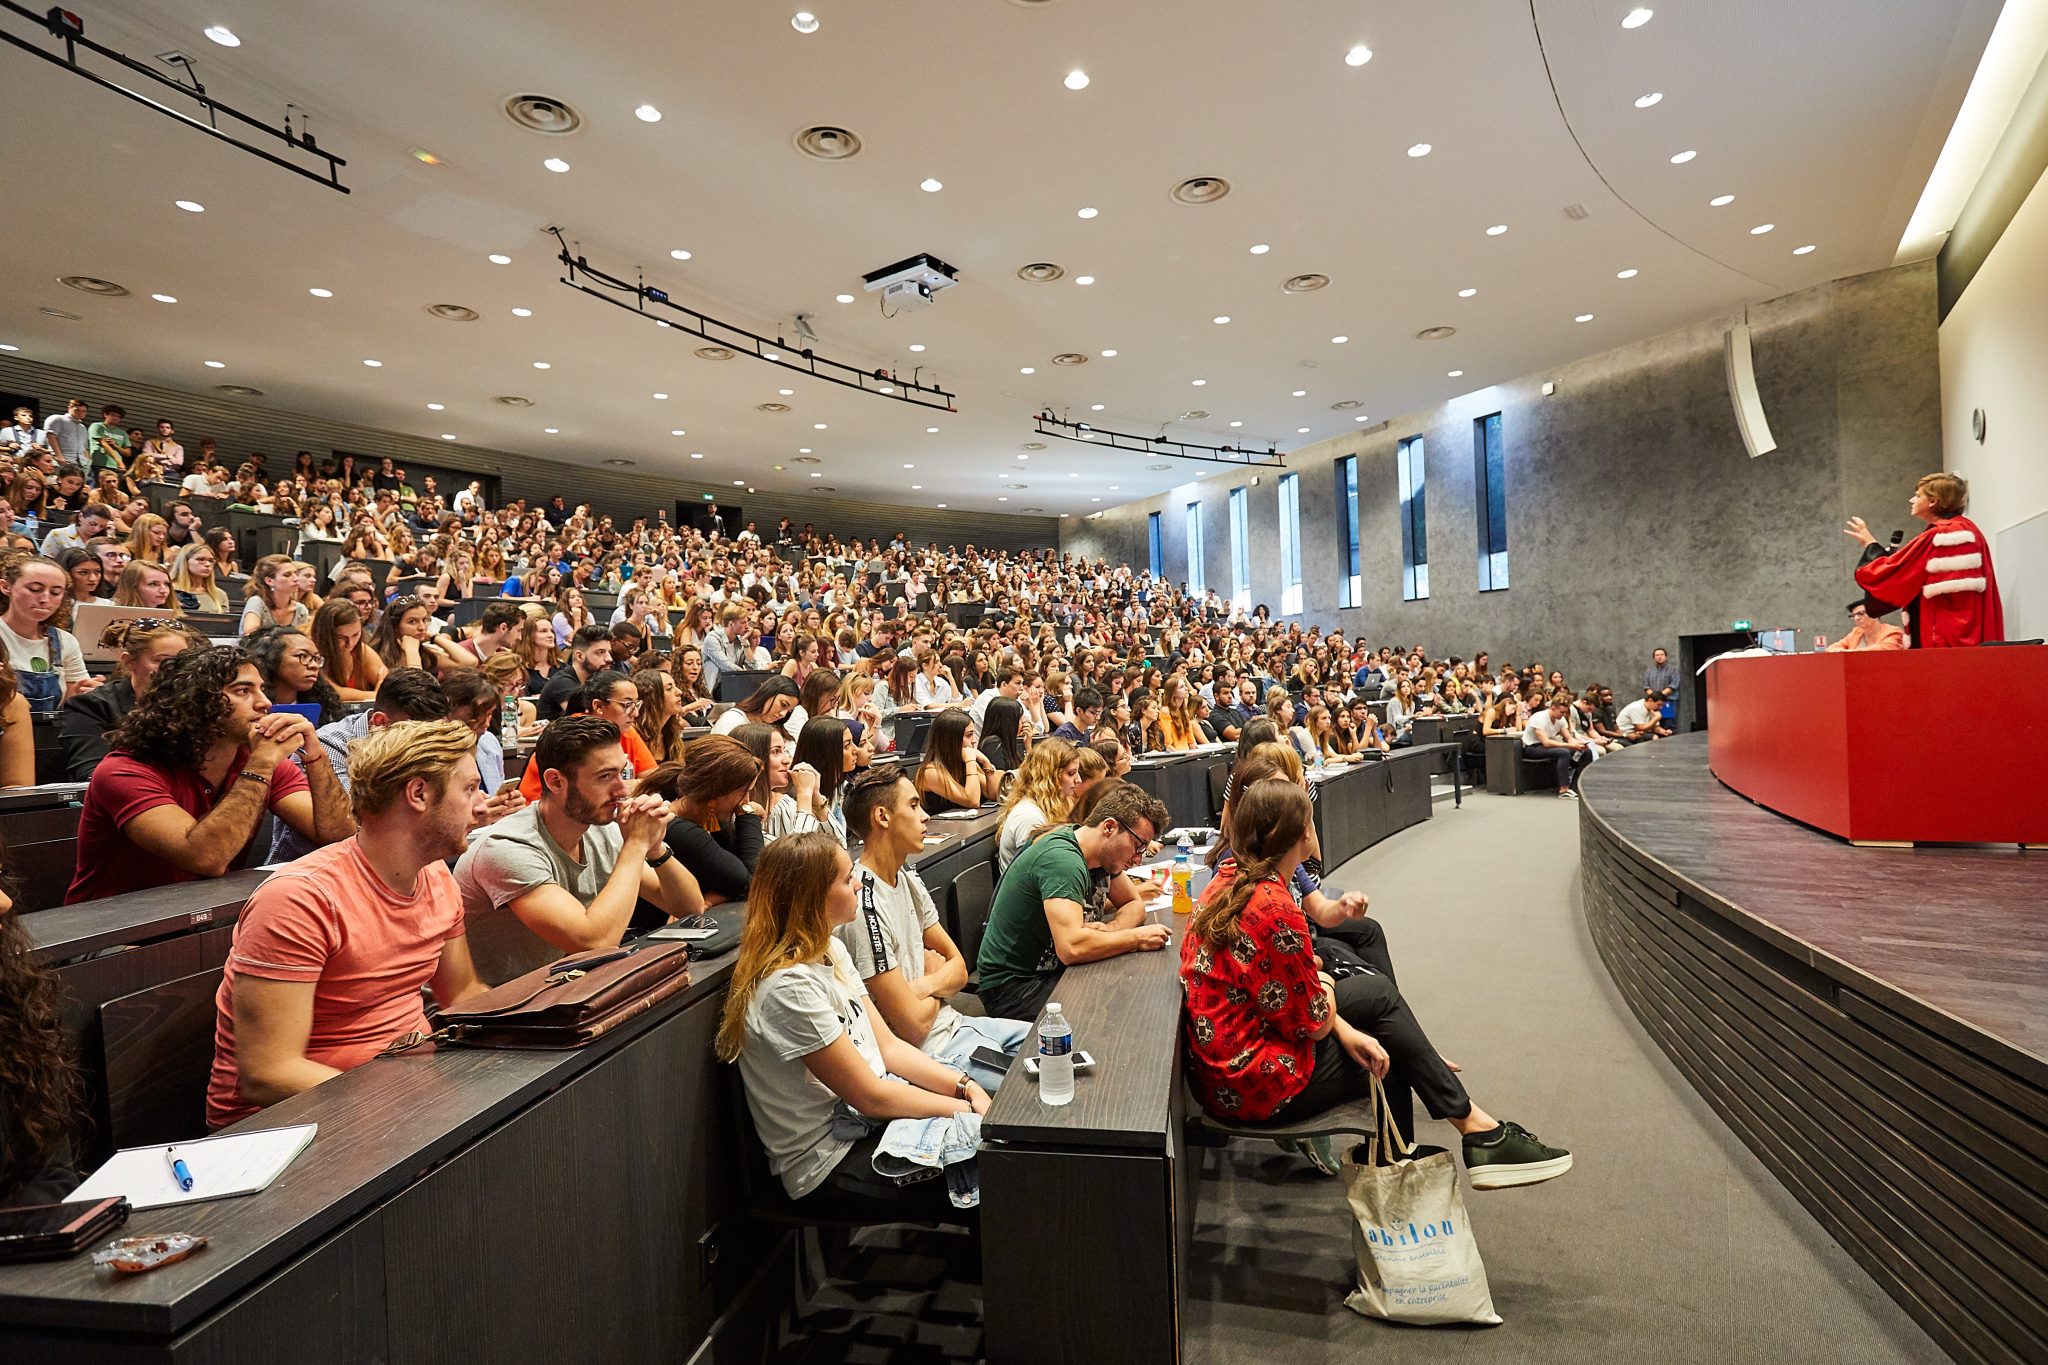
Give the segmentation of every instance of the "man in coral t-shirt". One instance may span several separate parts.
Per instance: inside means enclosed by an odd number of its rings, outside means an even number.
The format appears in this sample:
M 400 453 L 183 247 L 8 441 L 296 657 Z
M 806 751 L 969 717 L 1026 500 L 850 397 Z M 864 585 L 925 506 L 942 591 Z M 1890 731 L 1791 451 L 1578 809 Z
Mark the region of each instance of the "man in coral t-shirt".
M 464 722 L 445 721 L 393 723 L 357 740 L 350 749 L 351 799 L 360 831 L 355 837 L 321 848 L 280 870 L 255 891 L 240 916 L 217 1001 L 216 1052 L 207 1098 L 207 1126 L 216 1130 L 366 1062 L 395 1040 L 426 1026 L 419 988 L 428 985 L 443 1008 L 484 990 L 469 955 L 461 898 L 446 862 L 466 849 L 468 833 L 486 801 L 474 759 L 475 736 Z

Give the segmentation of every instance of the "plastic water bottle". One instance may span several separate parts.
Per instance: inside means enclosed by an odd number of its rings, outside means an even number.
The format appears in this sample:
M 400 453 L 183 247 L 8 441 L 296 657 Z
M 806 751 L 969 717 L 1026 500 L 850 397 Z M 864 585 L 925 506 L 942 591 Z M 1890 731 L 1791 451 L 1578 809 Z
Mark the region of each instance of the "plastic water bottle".
M 1190 914 L 1193 908 L 1191 889 L 1192 868 L 1191 863 L 1191 841 L 1187 834 L 1183 833 L 1177 843 L 1176 852 L 1171 872 L 1172 910 L 1175 914 Z
M 517 699 L 508 694 L 501 699 L 499 730 L 499 736 L 503 745 L 509 747 L 516 745 L 519 737 L 520 712 Z
M 1046 1016 L 1039 1028 L 1038 1083 L 1040 1099 L 1046 1104 L 1063 1106 L 1071 1102 L 1075 1092 L 1073 1065 L 1073 1031 L 1059 1004 L 1055 1002 L 1048 1004 Z

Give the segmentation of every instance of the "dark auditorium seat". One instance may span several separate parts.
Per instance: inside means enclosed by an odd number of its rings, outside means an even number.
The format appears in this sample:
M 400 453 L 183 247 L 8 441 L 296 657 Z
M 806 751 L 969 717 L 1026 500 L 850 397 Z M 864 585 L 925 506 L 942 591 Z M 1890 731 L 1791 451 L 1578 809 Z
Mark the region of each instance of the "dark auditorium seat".
M 205 1098 L 214 1052 L 217 992 L 225 969 L 216 967 L 103 1003 L 100 1007 L 100 1062 L 106 1085 L 107 1138 L 116 1149 L 205 1137 Z
M 977 960 L 979 946 L 990 916 L 995 888 L 993 853 L 991 848 L 991 859 L 975 862 L 953 878 L 947 911 L 947 928 L 969 965 Z

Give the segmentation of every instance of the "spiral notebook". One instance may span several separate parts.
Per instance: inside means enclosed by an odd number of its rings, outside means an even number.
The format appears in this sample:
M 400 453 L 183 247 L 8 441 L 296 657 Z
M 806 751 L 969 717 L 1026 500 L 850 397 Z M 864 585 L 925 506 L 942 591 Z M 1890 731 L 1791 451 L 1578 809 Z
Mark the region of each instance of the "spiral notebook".
M 69 1196 L 72 1202 L 122 1196 L 137 1210 L 253 1194 L 267 1188 L 314 1139 L 318 1125 L 307 1125 L 224 1135 L 187 1142 L 119 1150 Z M 194 1181 L 191 1191 L 181 1189 L 171 1167 L 171 1151 L 185 1163 Z

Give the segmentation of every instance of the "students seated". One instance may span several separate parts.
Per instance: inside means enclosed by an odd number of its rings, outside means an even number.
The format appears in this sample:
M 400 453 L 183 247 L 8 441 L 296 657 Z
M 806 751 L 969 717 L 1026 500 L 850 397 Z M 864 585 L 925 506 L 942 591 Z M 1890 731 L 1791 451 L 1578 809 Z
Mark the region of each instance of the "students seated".
M 241 912 L 217 997 L 216 1051 L 207 1098 L 207 1126 L 217 1129 L 368 1061 L 392 1042 L 427 1027 L 420 992 L 424 985 L 445 1008 L 485 989 L 470 958 L 461 898 L 446 862 L 462 852 L 484 802 L 468 727 L 452 721 L 397 721 L 354 741 L 349 750 L 350 796 L 358 832 L 282 868 L 257 888 Z
M 1663 724 L 1660 702 L 1655 693 L 1646 690 L 1643 696 L 1622 707 L 1616 718 L 1615 727 L 1624 739 L 1632 743 L 1670 736 L 1674 732 Z
M 999 773 L 1012 772 L 1021 766 L 1030 748 L 1031 738 L 1029 715 L 1020 701 L 1000 695 L 991 700 L 980 723 L 982 735 L 979 749 Z
M 1001 774 L 976 744 L 977 727 L 964 710 L 950 709 L 939 713 L 932 721 L 915 781 L 928 813 L 936 814 L 955 809 L 973 809 L 995 800 L 1000 790 Z
M 857 920 L 859 903 L 849 854 L 823 832 L 809 832 L 780 840 L 764 852 L 756 870 L 716 1045 L 717 1055 L 740 1066 L 755 1127 L 775 1173 L 798 1210 L 877 1221 L 926 1218 L 975 1226 L 976 1210 L 952 1208 L 943 1178 L 901 1185 L 875 1174 L 872 1163 L 883 1129 L 858 1138 L 848 1135 L 837 1112 L 842 1104 L 870 1121 L 986 1112 L 990 1097 L 966 1072 L 935 1060 L 898 1037 L 869 997 L 836 930 Z
M 793 763 L 793 745 L 780 726 L 748 723 L 733 731 L 730 737 L 746 746 L 764 766 L 750 798 L 766 812 L 763 821 L 763 846 L 789 835 L 822 828 L 814 812 L 821 775 L 807 764 L 800 769 Z
M 657 795 L 629 796 L 618 726 L 595 716 L 576 716 L 557 721 L 543 731 L 528 764 L 542 772 L 541 798 L 478 832 L 455 868 L 479 974 L 494 985 L 572 953 L 617 945 L 631 922 L 636 902 L 644 897 L 672 917 L 700 914 L 704 901 L 694 878 L 664 844 L 669 808 Z
M 802 770 L 813 779 L 804 784 L 805 809 L 821 826 L 843 844 L 848 844 L 848 824 L 842 805 L 843 797 L 862 759 L 849 725 L 836 717 L 814 717 L 804 725 L 793 750 L 793 771 Z
M 64 900 L 73 904 L 174 882 L 222 876 L 237 865 L 252 845 L 265 808 L 318 847 L 338 841 L 355 832 L 347 797 L 307 720 L 271 711 L 256 665 L 239 647 L 188 648 L 162 664 L 146 695 L 120 722 L 89 782 L 79 820 L 76 873 Z M 304 750 L 304 769 L 289 761 Z
M 147 692 L 161 664 L 192 646 L 205 647 L 205 639 L 189 626 L 168 617 L 119 619 L 109 624 L 98 643 L 117 652 L 115 672 L 102 687 L 68 698 L 59 710 L 56 725 L 67 781 L 87 781 L 108 750 L 108 735 Z
M 1302 1119 L 1370 1094 L 1370 1077 L 1389 1081 L 1388 1097 L 1403 1135 L 1412 1135 L 1411 1091 L 1420 1095 L 1430 1116 L 1447 1121 L 1462 1135 L 1467 1173 L 1475 1190 L 1549 1181 L 1571 1169 L 1571 1153 L 1547 1146 L 1516 1123 L 1499 1121 L 1471 1101 L 1458 1077 L 1433 1047 L 1388 974 L 1366 969 L 1338 978 L 1318 966 L 1307 923 L 1289 891 L 1289 882 L 1311 848 L 1312 824 L 1308 794 L 1292 781 L 1266 780 L 1250 783 L 1240 795 L 1234 820 L 1235 856 L 1220 864 L 1183 937 L 1181 961 L 1189 1074 L 1197 1099 L 1211 1114 L 1238 1121 Z M 1310 1144 L 1307 1153 L 1319 1168 L 1334 1174 L 1338 1166 L 1325 1141 Z
M 0 575 L 8 586 L 4 610 L 0 612 L 0 643 L 17 676 L 18 687 L 32 712 L 55 712 L 65 700 L 101 686 L 101 679 L 89 676 L 77 640 L 69 632 L 47 624 L 63 605 L 70 579 L 57 563 L 47 558 L 10 553 L 5 570 Z
M 799 704 L 801 692 L 797 684 L 787 677 L 777 674 L 766 679 L 750 694 L 718 717 L 711 727 L 714 734 L 729 734 L 743 724 L 758 723 L 781 727 Z
M 318 715 L 312 719 L 316 727 L 338 721 L 343 714 L 341 698 L 319 673 L 324 661 L 311 637 L 298 627 L 264 626 L 243 638 L 242 646 L 258 666 L 266 694 L 274 705 L 310 705 L 318 708 Z
M 630 783 L 653 772 L 659 765 L 634 726 L 642 704 L 637 689 L 627 673 L 606 669 L 595 674 L 582 686 L 572 691 L 563 706 L 563 715 L 589 715 L 611 722 L 618 730 L 626 764 L 626 781 Z M 540 774 L 530 762 L 519 783 L 520 794 L 528 803 L 537 800 L 541 793 Z
M 1083 687 L 1075 691 L 1070 719 L 1060 725 L 1052 731 L 1052 737 L 1077 745 L 1086 743 L 1089 734 L 1100 720 L 1104 709 L 1103 693 L 1093 687 Z
M 667 846 L 694 877 L 706 906 L 744 901 L 763 844 L 763 810 L 752 797 L 762 775 L 761 762 L 745 744 L 728 736 L 708 736 L 691 745 L 683 763 L 662 765 L 637 787 L 636 792 L 655 795 L 668 802 Z
M 85 1106 L 75 1057 L 66 1036 L 56 974 L 36 962 L 31 938 L 5 889 L 0 889 L 0 1079 L 0 1207 L 60 1202 L 79 1184 L 78 1155 Z
M 948 1066 L 972 1074 L 987 1091 L 999 1088 L 1005 1069 L 973 1060 L 977 1048 L 988 1048 L 1012 1059 L 1033 1026 L 1024 1020 L 964 1016 L 946 1001 L 968 985 L 968 963 L 942 924 L 932 897 L 908 861 L 921 850 L 929 819 L 908 776 L 895 770 L 876 770 L 855 781 L 846 803 L 848 828 L 863 840 L 856 872 L 860 912 L 855 922 L 836 931 L 874 1004 L 895 1035 Z
M 1131 783 L 1110 785 L 1095 801 L 1086 826 L 1064 825 L 1038 838 L 1016 858 L 999 882 L 978 955 L 980 997 L 988 1015 L 1034 1021 L 1052 995 L 1065 966 L 1096 961 L 1134 951 L 1155 951 L 1167 945 L 1170 931 L 1163 925 L 1146 923 L 1143 901 L 1123 876 L 1171 819 L 1164 804 Z M 1095 892 L 1098 877 L 1104 882 L 1101 896 Z
M 1057 738 L 1044 740 L 1033 746 L 998 810 L 997 874 L 999 878 L 1039 832 L 1065 821 L 1082 783 L 1082 762 L 1077 748 Z M 1106 765 L 1098 757 L 1098 770 L 1106 773 Z
M 1568 694 L 1559 693 L 1552 696 L 1543 711 L 1533 711 L 1522 735 L 1522 754 L 1526 757 L 1539 757 L 1552 764 L 1559 798 L 1578 799 L 1574 786 L 1577 770 L 1592 761 L 1594 754 L 1589 745 L 1573 735 L 1568 715 L 1572 702 Z
M 512 646 L 514 638 L 524 621 L 523 613 L 514 605 L 504 602 L 487 603 L 473 627 L 459 635 L 442 636 L 429 642 L 429 648 L 449 667 L 474 668 L 493 655 Z

